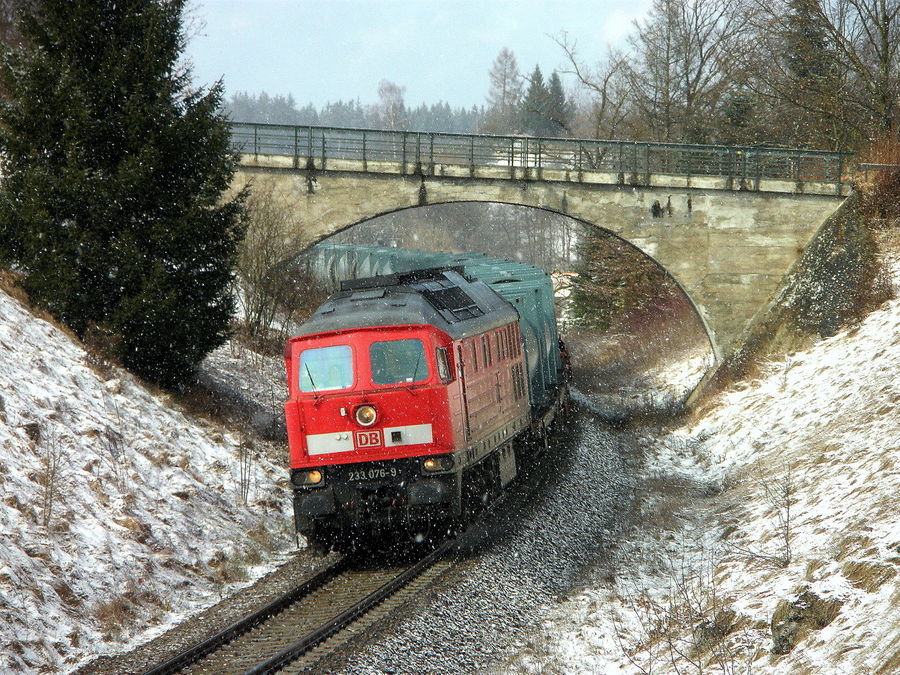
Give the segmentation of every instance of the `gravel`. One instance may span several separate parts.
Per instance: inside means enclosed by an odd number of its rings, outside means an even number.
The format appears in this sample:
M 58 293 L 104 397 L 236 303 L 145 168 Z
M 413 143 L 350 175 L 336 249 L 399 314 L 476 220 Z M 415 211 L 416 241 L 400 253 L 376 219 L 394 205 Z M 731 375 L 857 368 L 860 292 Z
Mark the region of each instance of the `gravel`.
M 326 673 L 480 673 L 499 668 L 522 648 L 524 635 L 539 630 L 553 603 L 578 586 L 586 573 L 610 562 L 610 553 L 629 526 L 635 492 L 631 467 L 638 457 L 631 433 L 611 430 L 584 405 L 577 405 L 552 447 L 498 511 L 491 516 L 454 567 L 422 597 L 378 631 L 367 636 L 367 644 Z

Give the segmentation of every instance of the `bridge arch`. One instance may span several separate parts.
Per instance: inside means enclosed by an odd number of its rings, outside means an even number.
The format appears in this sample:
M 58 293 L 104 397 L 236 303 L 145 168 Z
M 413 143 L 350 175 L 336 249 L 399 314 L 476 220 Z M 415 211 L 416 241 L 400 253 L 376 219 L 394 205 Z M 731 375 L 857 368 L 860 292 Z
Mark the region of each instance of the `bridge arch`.
M 647 260 L 654 265 L 671 284 L 675 286 L 688 303 L 701 324 L 714 359 L 713 367 L 721 362 L 721 353 L 714 332 L 703 310 L 675 276 L 660 262 L 647 252 L 611 229 L 602 226 L 548 207 L 533 206 L 521 203 L 474 200 L 459 200 L 454 201 L 431 203 L 421 206 L 405 206 L 369 216 L 339 228 L 327 235 L 323 234 L 319 239 L 311 243 L 310 247 L 333 236 L 383 217 L 398 213 L 447 204 L 492 204 L 518 207 L 543 211 L 572 221 L 607 234 L 623 244 L 637 255 Z M 492 251 L 477 251 L 491 255 Z
M 461 202 L 489 202 L 536 208 L 568 217 L 607 230 L 648 256 L 675 281 L 696 309 L 713 341 L 716 357 L 727 356 L 739 343 L 741 335 L 756 314 L 766 309 L 782 279 L 822 223 L 842 201 L 840 195 L 765 192 L 742 189 L 725 190 L 691 187 L 691 179 L 676 186 L 579 182 L 575 176 L 562 180 L 387 173 L 368 170 L 298 168 L 244 163 L 234 178 L 235 191 L 250 183 L 269 183 L 294 216 L 298 239 L 310 245 L 344 229 L 373 218 L 414 207 Z

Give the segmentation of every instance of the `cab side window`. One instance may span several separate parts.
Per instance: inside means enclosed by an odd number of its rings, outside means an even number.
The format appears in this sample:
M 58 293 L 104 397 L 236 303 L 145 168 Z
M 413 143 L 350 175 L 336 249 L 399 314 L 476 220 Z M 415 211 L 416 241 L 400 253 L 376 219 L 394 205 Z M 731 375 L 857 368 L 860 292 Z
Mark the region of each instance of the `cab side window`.
M 441 382 L 448 383 L 452 381 L 452 377 L 447 349 L 444 347 L 438 347 L 436 350 L 436 359 L 438 374 Z

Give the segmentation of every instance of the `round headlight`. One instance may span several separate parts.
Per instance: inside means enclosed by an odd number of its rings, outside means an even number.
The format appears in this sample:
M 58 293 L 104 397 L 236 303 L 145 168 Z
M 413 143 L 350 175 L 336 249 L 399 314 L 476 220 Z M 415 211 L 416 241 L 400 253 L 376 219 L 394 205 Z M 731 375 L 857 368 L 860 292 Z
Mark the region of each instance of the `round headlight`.
M 376 421 L 377 415 L 375 408 L 370 405 L 365 405 L 357 408 L 355 415 L 356 421 L 363 426 L 371 426 Z
M 452 455 L 444 455 L 442 456 L 429 457 L 423 460 L 422 466 L 425 472 L 450 471 L 454 468 L 454 460 Z
M 291 481 L 296 487 L 300 487 L 320 484 L 323 480 L 324 476 L 322 471 L 318 469 L 313 469 L 311 470 L 293 470 L 291 476 Z

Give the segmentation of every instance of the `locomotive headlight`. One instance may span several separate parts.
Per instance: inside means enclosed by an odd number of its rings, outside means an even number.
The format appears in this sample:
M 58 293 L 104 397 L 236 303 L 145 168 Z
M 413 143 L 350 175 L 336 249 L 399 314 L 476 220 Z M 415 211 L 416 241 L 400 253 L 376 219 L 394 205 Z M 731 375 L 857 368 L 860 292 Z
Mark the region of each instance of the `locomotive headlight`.
M 375 408 L 370 405 L 364 405 L 357 408 L 355 415 L 356 421 L 363 426 L 370 426 L 375 423 L 377 416 Z
M 299 487 L 312 486 L 321 484 L 323 480 L 324 476 L 322 471 L 318 469 L 314 469 L 310 470 L 293 470 L 291 476 L 291 482 L 294 486 Z
M 445 455 L 447 456 L 433 457 L 429 457 L 424 460 L 422 465 L 424 470 L 428 472 L 448 471 L 453 469 L 454 463 L 452 455 Z

